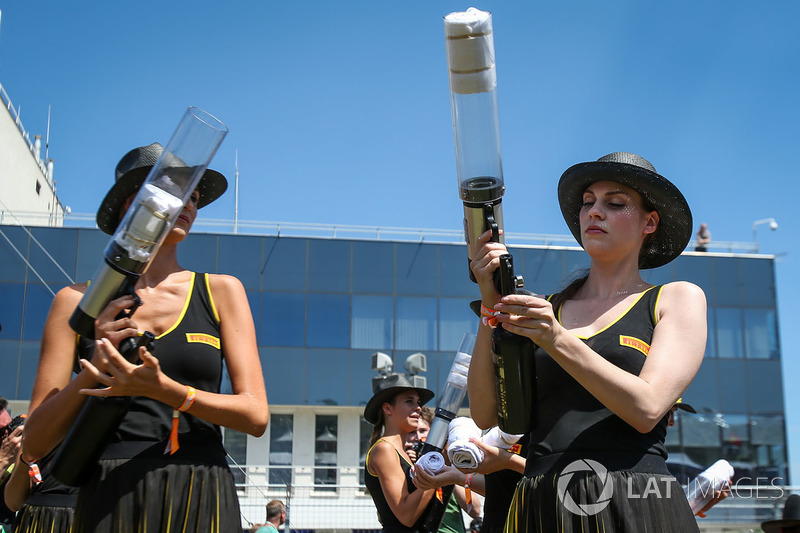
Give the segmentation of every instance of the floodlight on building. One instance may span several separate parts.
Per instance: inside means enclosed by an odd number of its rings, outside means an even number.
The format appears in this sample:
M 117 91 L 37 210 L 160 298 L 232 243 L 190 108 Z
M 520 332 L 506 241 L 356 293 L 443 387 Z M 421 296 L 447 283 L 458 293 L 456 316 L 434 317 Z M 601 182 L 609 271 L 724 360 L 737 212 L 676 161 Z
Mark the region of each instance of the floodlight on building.
M 413 376 L 421 372 L 426 372 L 426 357 L 424 353 L 417 352 L 407 357 L 405 364 L 405 369 L 408 374 Z
M 753 223 L 753 235 L 754 251 L 758 253 L 759 247 L 757 237 L 757 227 L 764 224 L 768 224 L 771 231 L 777 230 L 779 226 L 777 222 L 773 217 L 763 219 L 758 220 Z
M 383 377 L 391 373 L 393 369 L 393 362 L 390 356 L 382 352 L 374 352 L 371 357 L 371 370 L 379 372 Z

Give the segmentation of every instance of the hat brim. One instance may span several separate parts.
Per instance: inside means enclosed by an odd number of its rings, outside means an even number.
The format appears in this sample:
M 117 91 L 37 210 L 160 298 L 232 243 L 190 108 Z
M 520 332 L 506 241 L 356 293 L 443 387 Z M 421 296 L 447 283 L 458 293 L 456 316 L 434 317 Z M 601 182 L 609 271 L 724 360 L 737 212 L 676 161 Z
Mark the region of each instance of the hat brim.
M 697 414 L 697 412 L 695 408 L 689 404 L 683 402 L 679 402 L 674 405 L 678 408 L 693 414 Z
M 774 520 L 763 522 L 761 524 L 761 529 L 766 533 L 780 533 L 781 529 L 783 528 L 800 526 L 800 519 L 791 519 L 787 520 L 783 519 L 784 520 Z
M 405 390 L 416 390 L 419 396 L 420 405 L 424 405 L 435 396 L 434 392 L 428 389 L 401 386 L 397 387 L 390 387 L 382 390 L 375 394 L 368 402 L 364 410 L 364 417 L 366 421 L 373 425 L 377 424 L 379 416 L 379 411 L 384 402 L 390 401 L 392 397 Z
M 680 255 L 691 239 L 693 225 L 691 212 L 688 203 L 680 191 L 664 177 L 643 167 L 626 163 L 609 161 L 595 161 L 574 165 L 565 171 L 561 177 L 558 187 L 558 198 L 563 217 L 576 240 L 583 246 L 580 225 L 580 213 L 585 189 L 592 183 L 600 181 L 613 181 L 636 190 L 643 198 L 659 215 L 659 225 L 652 238 L 644 244 L 640 256 L 640 269 L 650 269 L 665 265 Z
M 121 176 L 107 193 L 98 210 L 96 218 L 97 226 L 106 234 L 113 235 L 120 221 L 120 214 L 123 205 L 128 198 L 137 193 L 153 166 L 144 166 L 132 170 Z M 219 198 L 226 190 L 228 185 L 227 180 L 221 173 L 208 168 L 204 173 L 197 188 L 200 196 L 197 208 L 202 208 Z

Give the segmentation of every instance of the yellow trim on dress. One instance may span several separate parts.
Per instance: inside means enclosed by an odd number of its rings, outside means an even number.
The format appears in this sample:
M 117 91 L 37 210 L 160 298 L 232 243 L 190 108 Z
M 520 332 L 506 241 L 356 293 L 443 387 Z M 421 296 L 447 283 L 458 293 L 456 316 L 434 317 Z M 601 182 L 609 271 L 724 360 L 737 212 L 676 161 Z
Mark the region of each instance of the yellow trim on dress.
M 660 299 L 664 285 L 661 285 L 659 288 L 658 293 L 655 304 L 653 308 L 653 317 L 654 325 L 658 325 L 658 319 L 657 312 Z
M 622 312 L 617 318 L 598 331 L 588 336 L 575 335 L 578 339 L 586 340 L 598 335 L 611 327 L 617 323 L 628 314 L 633 307 L 640 301 L 645 294 L 658 286 L 653 286 L 640 293 L 636 299 L 631 303 L 629 307 Z M 558 320 L 561 325 L 563 325 L 561 318 L 561 312 L 563 305 L 559 307 L 558 314 Z M 660 289 L 659 294 L 660 296 Z
M 220 318 L 211 292 L 209 274 L 205 272 L 204 276 L 204 280 L 206 285 L 208 297 L 209 297 L 209 301 L 212 311 L 217 323 L 220 323 Z
M 193 271 L 191 275 L 190 285 L 183 307 L 179 316 L 175 323 L 169 328 L 161 334 L 156 337 L 157 340 L 165 336 L 177 328 L 182 321 L 188 309 L 191 299 L 193 291 L 195 278 L 195 274 Z
M 382 441 L 386 442 L 386 443 L 391 445 L 395 450 L 395 451 L 402 461 L 404 461 L 413 467 L 413 464 L 397 450 L 397 448 L 388 441 L 380 437 L 369 449 L 366 455 L 365 462 L 365 469 L 366 473 L 372 477 L 378 477 L 369 471 L 369 459 L 371 452 L 376 445 Z

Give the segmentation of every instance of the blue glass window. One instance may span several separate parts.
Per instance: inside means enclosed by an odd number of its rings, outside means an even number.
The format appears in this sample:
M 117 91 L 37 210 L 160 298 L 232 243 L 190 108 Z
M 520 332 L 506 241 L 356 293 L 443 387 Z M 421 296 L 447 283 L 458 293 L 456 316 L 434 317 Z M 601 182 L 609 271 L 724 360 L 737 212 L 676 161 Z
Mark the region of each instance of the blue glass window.
M 75 274 L 75 281 L 79 283 L 89 280 L 94 276 L 97 269 L 103 264 L 104 252 L 106 247 L 112 238 L 98 229 L 78 229 L 77 260 Z
M 244 236 L 230 236 L 219 241 L 218 264 L 218 272 L 235 276 L 240 280 L 246 289 L 256 290 L 260 289 L 260 272 L 253 266 L 262 264 L 262 249 L 263 241 L 262 237 Z
M 398 294 L 419 295 L 435 295 L 437 291 L 437 249 L 436 245 L 397 243 L 397 290 Z
M 375 350 L 351 350 L 352 365 L 349 371 L 350 379 L 349 387 L 350 389 L 350 396 L 348 400 L 348 404 L 358 406 L 363 408 L 372 396 L 372 379 L 379 375 L 371 369 L 371 357 Z
M 743 358 L 742 319 L 742 314 L 740 308 L 725 308 L 721 307 L 715 309 L 718 356 L 721 358 Z
M 27 267 L 25 261 L 28 255 L 29 237 L 21 227 L 13 226 L 0 226 L 0 253 L 2 253 L 4 259 L 0 263 L 0 282 L 24 282 Z
M 27 286 L 27 292 L 25 302 L 25 309 L 23 331 L 23 339 L 28 340 L 37 340 L 41 339 L 44 326 L 53 298 L 52 290 L 38 283 L 29 283 Z
M 740 294 L 741 282 L 739 276 L 738 263 L 734 260 L 725 258 L 711 257 L 713 271 L 715 279 L 715 290 L 713 295 L 706 294 L 713 306 L 721 307 L 726 306 L 732 307 L 740 305 Z
M 217 258 L 219 257 L 218 244 L 218 236 L 216 235 L 190 233 L 188 237 L 178 246 L 178 255 L 180 264 L 193 271 L 215 273 L 219 272 L 217 265 Z
M 338 454 L 338 417 L 335 415 L 316 415 L 315 426 L 315 437 L 314 482 L 317 490 L 335 490 L 335 487 L 319 487 L 329 485 L 336 485 L 337 481 L 337 469 L 336 469 Z
M 350 295 L 328 294 L 308 294 L 308 308 L 307 313 L 308 321 L 306 347 L 349 348 L 350 344 L 349 334 L 350 330 Z
M 761 309 L 745 308 L 744 311 L 746 348 L 747 357 L 751 359 L 773 359 L 778 358 L 777 321 L 776 312 L 771 309 Z
M 69 278 L 74 278 L 74 271 L 76 262 L 77 246 L 77 230 L 64 229 L 56 232 L 48 228 L 32 228 L 31 231 L 35 240 L 31 240 L 30 247 L 29 261 L 43 279 L 48 283 L 60 288 L 73 283 Z
M 394 254 L 394 243 L 386 242 L 368 242 L 354 241 L 353 246 L 353 293 L 394 294 L 395 269 Z
M 280 237 L 265 239 L 263 261 L 260 271 L 263 278 L 262 287 L 267 290 L 296 291 L 306 291 L 306 278 L 307 240 L 302 238 Z
M 774 262 L 772 259 L 743 259 L 737 258 L 736 261 L 744 283 L 741 285 L 742 297 L 741 301 L 752 307 L 767 307 L 775 305 L 776 297 L 775 291 Z
M 523 249 L 512 251 L 515 259 L 515 271 L 523 275 L 525 283 L 525 289 L 538 294 L 552 294 L 560 291 L 565 286 L 564 257 L 564 252 L 552 249 Z
M 258 342 L 260 346 L 287 346 L 300 347 L 304 346 L 305 334 L 305 293 L 298 293 L 266 292 L 261 295 L 261 319 L 258 329 Z
M 23 301 L 24 285 L 12 283 L 0 283 L 0 311 L 0 325 L 3 327 L 0 330 L 0 339 L 20 339 L 22 334 Z
M 17 370 L 19 367 L 21 354 L 20 353 L 21 348 L 19 340 L 0 340 L 0 368 L 4 369 L 0 374 L 0 394 L 8 399 L 16 399 L 17 381 Z
M 425 351 L 435 350 L 437 346 L 437 305 L 436 298 L 410 297 L 397 297 L 396 332 L 395 350 L 410 350 Z
M 731 413 L 735 414 L 746 413 L 748 409 L 748 373 L 747 361 L 736 359 L 718 359 L 720 379 L 724 379 L 724 384 L 720 387 L 721 405 L 721 411 L 724 413 Z
M 704 359 L 698 372 L 686 391 L 681 398 L 699 410 L 719 411 L 720 403 L 719 365 L 717 359 Z
M 349 401 L 348 389 L 350 365 L 349 350 L 315 349 L 307 349 L 305 353 L 306 359 L 306 382 L 314 385 L 306 389 L 305 405 L 347 405 Z
M 453 298 L 439 298 L 439 331 L 440 337 L 439 350 L 444 351 L 451 351 L 455 352 L 458 348 L 465 333 L 476 333 L 479 320 L 469 307 L 469 298 L 463 298 L 457 299 Z
M 272 414 L 270 418 L 269 426 L 270 430 L 269 475 L 269 485 L 289 486 L 292 481 L 292 471 L 291 467 L 293 459 L 293 414 Z
M 440 296 L 451 297 L 471 297 L 476 298 L 478 293 L 477 285 L 470 280 L 470 272 L 466 245 L 439 245 L 439 292 Z
M 782 383 L 781 363 L 777 360 L 763 361 L 750 360 L 747 367 L 747 377 L 748 387 L 751 392 L 749 396 L 749 409 L 750 413 L 771 414 L 783 412 L 784 406 L 783 389 L 778 385 Z
M 350 250 L 350 242 L 341 240 L 310 240 L 308 248 L 308 286 L 310 291 L 346 293 L 350 291 L 350 267 L 351 263 Z
M 352 298 L 351 343 L 352 348 L 391 350 L 393 346 L 394 306 L 394 299 L 390 296 L 359 295 L 354 294 Z
M 276 399 L 280 399 L 275 403 L 290 405 L 302 405 L 304 401 L 304 392 L 306 384 L 304 366 L 304 348 L 267 348 L 259 347 L 259 353 L 268 397 L 272 403 Z

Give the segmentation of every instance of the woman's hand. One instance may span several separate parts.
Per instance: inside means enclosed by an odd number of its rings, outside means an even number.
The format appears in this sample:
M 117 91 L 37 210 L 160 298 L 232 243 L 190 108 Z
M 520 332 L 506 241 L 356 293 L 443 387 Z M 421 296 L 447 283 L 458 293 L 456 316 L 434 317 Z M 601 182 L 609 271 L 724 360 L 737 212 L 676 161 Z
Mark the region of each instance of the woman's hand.
M 123 339 L 138 335 L 137 325 L 133 320 L 127 316 L 119 319 L 116 318 L 121 312 L 134 306 L 135 298 L 131 295 L 125 295 L 110 302 L 97 317 L 95 321 L 95 339 L 106 338 L 117 348 Z
M 499 300 L 500 296 L 494 282 L 494 273 L 499 267 L 500 262 L 498 257 L 508 253 L 507 249 L 504 244 L 491 241 L 492 234 L 492 230 L 487 230 L 478 238 L 477 243 L 479 247 L 476 251 L 475 255 L 470 263 L 470 267 L 475 277 L 479 287 L 482 301 L 486 304 L 493 303 Z
M 484 444 L 480 439 L 470 438 L 470 442 L 483 451 L 484 457 L 476 469 L 459 469 L 465 473 L 473 473 L 488 474 L 502 470 L 514 468 L 511 463 L 512 459 L 516 454 L 500 448 Z
M 424 469 L 414 465 L 413 468 L 413 482 L 416 487 L 423 490 L 428 490 L 455 484 L 463 484 L 465 475 L 453 466 L 446 465 L 436 474 L 429 474 Z
M 545 299 L 538 296 L 515 294 L 502 297 L 495 309 L 501 313 L 496 316 L 498 323 L 502 323 L 507 331 L 530 338 L 533 342 L 546 350 L 555 344 L 556 337 L 563 329 L 555 317 L 551 303 Z
M 95 354 L 91 362 L 81 358 L 81 364 L 98 382 L 107 387 L 98 389 L 80 389 L 81 394 L 103 397 L 116 396 L 143 396 L 156 399 L 157 392 L 161 389 L 161 381 L 164 376 L 161 370 L 159 362 L 145 347 L 139 347 L 139 354 L 142 364 L 132 364 L 121 355 L 108 339 L 104 338 L 97 341 L 95 345 Z M 102 372 L 95 364 L 96 360 L 103 361 L 106 373 Z

